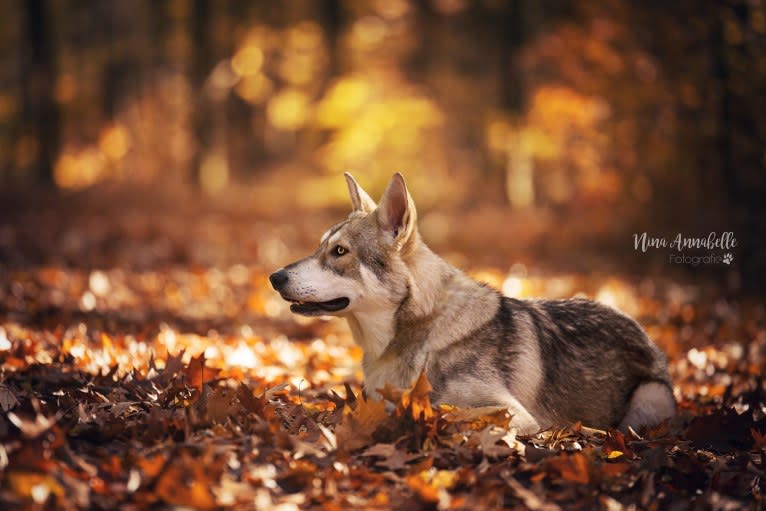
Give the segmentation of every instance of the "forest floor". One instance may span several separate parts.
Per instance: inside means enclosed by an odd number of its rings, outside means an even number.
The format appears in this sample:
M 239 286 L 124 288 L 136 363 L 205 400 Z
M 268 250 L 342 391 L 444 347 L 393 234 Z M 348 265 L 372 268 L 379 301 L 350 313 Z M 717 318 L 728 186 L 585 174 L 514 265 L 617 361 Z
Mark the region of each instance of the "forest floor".
M 114 193 L 100 198 L 87 194 L 7 198 L 0 207 L 0 498 L 1 508 L 144 509 L 161 507 L 291 509 L 397 508 L 402 509 L 763 509 L 766 466 L 766 310 L 763 303 L 738 297 L 711 282 L 657 272 L 647 277 L 619 271 L 562 271 L 500 250 L 488 260 L 483 245 L 436 243 L 437 252 L 447 253 L 474 276 L 515 296 L 566 297 L 580 294 L 614 305 L 636 318 L 668 355 L 679 413 L 674 421 L 634 434 L 595 430 L 579 423 L 527 437 L 515 434 L 503 409 L 464 410 L 430 405 L 425 378 L 405 390 L 386 389 L 387 405 L 361 397 L 360 352 L 342 321 L 294 317 L 268 284 L 268 272 L 308 252 L 325 228 L 342 215 L 337 212 L 284 215 L 269 205 L 211 204 L 157 196 L 137 200 Z M 479 233 L 468 220 L 464 231 Z

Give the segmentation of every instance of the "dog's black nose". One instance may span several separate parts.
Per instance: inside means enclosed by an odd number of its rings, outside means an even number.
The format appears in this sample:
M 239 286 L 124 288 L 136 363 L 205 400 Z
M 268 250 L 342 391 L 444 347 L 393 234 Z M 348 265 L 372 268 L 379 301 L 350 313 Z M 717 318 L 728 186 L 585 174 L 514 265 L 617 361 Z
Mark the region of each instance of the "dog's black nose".
M 269 277 L 270 282 L 275 290 L 279 290 L 288 280 L 288 273 L 283 269 L 276 272 L 272 273 Z

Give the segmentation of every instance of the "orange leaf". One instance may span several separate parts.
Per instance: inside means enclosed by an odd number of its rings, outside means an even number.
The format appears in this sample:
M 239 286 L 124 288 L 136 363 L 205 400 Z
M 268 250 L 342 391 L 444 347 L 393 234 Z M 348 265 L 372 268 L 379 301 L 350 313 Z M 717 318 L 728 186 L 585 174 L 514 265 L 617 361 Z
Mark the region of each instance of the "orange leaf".
M 216 508 L 215 498 L 210 491 L 213 482 L 205 474 L 205 466 L 192 459 L 188 454 L 184 453 L 181 458 L 177 459 L 160 475 L 155 488 L 155 493 L 167 503 L 176 506 L 182 506 L 205 510 Z
M 220 370 L 214 368 L 206 367 L 205 363 L 206 361 L 204 352 L 197 357 L 192 358 L 187 367 L 185 367 L 183 371 L 185 374 L 189 385 L 200 390 L 201 392 L 203 384 L 213 380 L 217 377 Z
M 470 408 L 449 410 L 443 417 L 448 421 L 454 423 L 465 423 L 471 429 L 477 431 L 483 430 L 488 426 L 497 426 L 503 428 L 507 428 L 510 422 L 511 417 L 506 407 L 491 406 L 491 407 Z
M 432 387 L 425 373 L 425 369 L 423 369 L 420 374 L 413 387 L 409 390 L 404 392 L 401 401 L 404 408 L 411 407 L 412 417 L 416 420 L 421 418 L 426 421 L 431 419 L 436 415 L 430 403 L 430 394 Z
M 146 479 L 151 479 L 158 475 L 165 465 L 166 459 L 162 453 L 148 458 L 139 458 L 136 463 L 143 473 Z
M 439 489 L 425 481 L 423 478 L 416 474 L 407 477 L 406 479 L 407 485 L 419 495 L 421 499 L 427 502 L 435 503 L 439 501 Z
M 349 451 L 360 448 L 373 442 L 372 435 L 381 423 L 389 418 L 385 410 L 385 403 L 381 401 L 369 399 L 362 399 L 357 401 L 356 409 L 352 410 L 348 407 L 344 408 L 344 413 L 342 421 L 335 430 L 338 445 Z
M 631 466 L 629 463 L 621 462 L 617 462 L 615 463 L 603 463 L 599 468 L 600 473 L 604 476 L 610 478 L 614 478 L 619 476 L 623 474 L 629 470 Z
M 590 481 L 588 466 L 588 461 L 583 453 L 576 453 L 569 455 L 562 455 L 548 460 L 548 465 L 560 474 L 561 478 L 567 481 L 586 484 Z
M 45 502 L 51 493 L 61 498 L 65 493 L 64 488 L 51 475 L 31 472 L 18 472 L 14 471 L 9 473 L 6 477 L 11 490 L 17 495 L 33 499 L 36 503 L 41 504 Z

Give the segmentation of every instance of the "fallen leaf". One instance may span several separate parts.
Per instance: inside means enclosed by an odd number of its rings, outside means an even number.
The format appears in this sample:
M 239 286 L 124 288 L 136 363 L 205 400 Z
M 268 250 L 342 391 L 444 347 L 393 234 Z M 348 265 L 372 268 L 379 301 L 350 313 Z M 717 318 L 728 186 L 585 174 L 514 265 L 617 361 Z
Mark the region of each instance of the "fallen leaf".
M 317 472 L 317 467 L 311 463 L 303 460 L 299 460 L 291 463 L 289 469 L 277 479 L 277 483 L 284 492 L 291 493 L 296 493 L 301 491 L 310 485 Z
M 181 457 L 168 464 L 158 478 L 155 487 L 156 493 L 165 503 L 176 506 L 184 506 L 204 510 L 211 510 L 217 507 L 215 499 L 210 490 L 211 483 L 214 483 L 205 472 L 204 466 L 184 452 Z
M 421 372 L 413 387 L 403 393 L 401 400 L 402 406 L 406 409 L 411 408 L 412 419 L 428 421 L 434 417 L 435 413 L 430 402 L 430 394 L 432 387 L 426 375 L 424 368 Z
M 753 447 L 756 449 L 766 449 L 766 433 L 761 433 L 757 430 L 751 427 L 750 432 L 754 442 Z
M 606 455 L 608 459 L 613 459 L 621 456 L 625 456 L 632 459 L 636 456 L 633 451 L 626 444 L 626 440 L 624 435 L 622 432 L 615 430 L 608 430 L 602 448 L 602 452 Z
M 18 401 L 15 395 L 11 389 L 4 385 L 0 384 L 0 407 L 4 413 L 10 410 L 18 404 Z
M 425 478 L 418 474 L 407 476 L 406 482 L 409 487 L 416 492 L 419 497 L 424 501 L 432 503 L 437 503 L 440 499 L 440 493 L 445 491 L 432 485 L 427 481 L 427 477 Z
M 215 422 L 221 422 L 232 416 L 236 415 L 238 405 L 235 401 L 236 396 L 236 392 L 232 389 L 224 387 L 215 387 L 209 390 L 206 386 L 206 395 L 203 401 L 202 397 L 197 403 L 204 402 L 204 416 L 209 420 Z
M 362 457 L 380 457 L 373 463 L 378 466 L 394 471 L 403 469 L 407 467 L 407 463 L 412 460 L 423 456 L 419 454 L 408 454 L 397 448 L 394 444 L 378 443 L 364 450 L 360 455 Z
M 429 476 L 431 485 L 439 489 L 451 489 L 458 481 L 459 477 L 456 471 L 444 470 L 437 470 Z
M 472 430 L 481 430 L 489 426 L 497 426 L 505 429 L 509 426 L 511 418 L 509 411 L 506 407 L 501 407 L 494 406 L 492 407 L 464 408 L 453 409 L 443 415 L 444 419 L 451 422 L 466 422 Z
M 469 445 L 476 445 L 474 438 L 478 438 L 478 445 L 481 450 L 486 456 L 494 458 L 500 458 L 508 456 L 515 453 L 523 453 L 523 444 L 515 439 L 515 435 L 507 430 L 494 426 L 488 426 L 481 431 L 473 434 L 469 441 Z
M 618 462 L 616 463 L 603 463 L 597 468 L 600 474 L 608 478 L 614 478 L 622 475 L 631 469 L 631 464 L 624 462 Z
M 201 391 L 203 384 L 215 380 L 220 372 L 220 370 L 206 366 L 206 361 L 204 352 L 191 360 L 188 365 L 183 370 L 184 375 L 185 373 L 187 383 L 192 387 Z
M 380 425 L 389 418 L 383 401 L 368 399 L 359 399 L 354 410 L 348 408 L 344 410 L 343 419 L 335 430 L 338 446 L 349 452 L 372 443 L 373 439 L 373 434 Z
M 42 504 L 46 502 L 51 494 L 57 497 L 62 497 L 65 493 L 65 489 L 51 475 L 39 473 L 12 471 L 6 475 L 11 490 L 17 495 L 23 497 L 32 499 L 36 504 Z
M 150 457 L 143 457 L 138 459 L 136 463 L 143 473 L 144 475 L 144 479 L 153 479 L 161 472 L 165 465 L 167 460 L 165 456 L 161 453 Z
M 534 492 L 526 488 L 518 481 L 512 477 L 508 476 L 504 478 L 511 489 L 522 502 L 527 509 L 534 511 L 560 511 L 560 507 L 554 503 L 545 501 Z
M 590 480 L 588 465 L 588 461 L 584 454 L 578 452 L 571 454 L 563 454 L 554 458 L 548 458 L 546 461 L 547 466 L 555 471 L 565 481 L 583 484 L 587 484 Z
M 11 423 L 21 430 L 25 437 L 30 438 L 35 438 L 52 428 L 57 422 L 57 417 L 47 418 L 41 414 L 37 414 L 34 420 L 25 419 L 12 412 L 8 412 L 7 416 Z

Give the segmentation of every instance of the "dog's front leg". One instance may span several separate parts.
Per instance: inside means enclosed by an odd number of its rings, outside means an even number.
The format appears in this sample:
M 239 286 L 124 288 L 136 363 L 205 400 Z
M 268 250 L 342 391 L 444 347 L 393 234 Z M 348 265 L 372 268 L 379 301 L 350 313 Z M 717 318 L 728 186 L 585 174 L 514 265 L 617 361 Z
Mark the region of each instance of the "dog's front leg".
M 510 426 L 518 428 L 520 434 L 529 435 L 537 433 L 541 428 L 538 422 L 531 414 L 517 399 L 512 396 L 508 395 L 502 404 L 507 408 L 512 416 Z
M 538 432 L 541 428 L 535 417 L 528 411 L 524 405 L 499 383 L 493 381 L 489 378 L 481 379 L 477 377 L 468 377 L 461 379 L 454 379 L 442 389 L 434 389 L 437 396 L 435 402 L 448 404 L 466 408 L 474 408 L 490 406 L 506 407 L 511 415 L 511 426 L 517 428 L 521 434 L 533 434 Z

